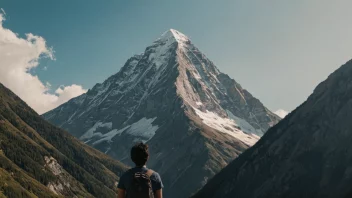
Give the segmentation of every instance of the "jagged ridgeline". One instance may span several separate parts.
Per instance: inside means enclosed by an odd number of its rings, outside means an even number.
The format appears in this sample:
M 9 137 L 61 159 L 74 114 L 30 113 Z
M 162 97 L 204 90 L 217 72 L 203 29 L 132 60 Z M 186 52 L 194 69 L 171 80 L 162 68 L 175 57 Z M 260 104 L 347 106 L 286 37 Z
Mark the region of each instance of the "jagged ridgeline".
M 149 142 L 151 157 L 148 166 L 160 173 L 165 185 L 165 197 L 172 198 L 188 197 L 200 188 L 214 175 L 245 150 L 254 144 L 267 130 L 281 119 L 269 110 L 238 83 L 222 72 L 202 53 L 196 48 L 187 36 L 175 30 L 171 29 L 165 33 L 151 45 L 147 47 L 144 53 L 131 57 L 121 69 L 102 83 L 97 84 L 85 94 L 75 98 L 53 110 L 43 115 L 45 119 L 65 129 L 86 143 L 125 163 L 130 164 L 129 153 L 132 144 L 137 141 Z
M 44 120 L 18 97 L 0 83 L 0 197 L 8 197 L 12 198 L 23 197 L 111 197 L 116 197 L 116 185 L 122 172 L 126 171 L 126 166 L 110 158 L 104 154 L 82 143 L 66 132 Z

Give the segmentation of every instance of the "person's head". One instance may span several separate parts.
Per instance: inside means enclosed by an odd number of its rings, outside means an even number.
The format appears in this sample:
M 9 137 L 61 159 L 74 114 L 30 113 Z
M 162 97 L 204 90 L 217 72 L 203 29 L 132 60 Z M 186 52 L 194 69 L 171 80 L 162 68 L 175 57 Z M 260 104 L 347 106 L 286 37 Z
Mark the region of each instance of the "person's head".
M 134 145 L 131 150 L 131 158 L 133 162 L 134 162 L 136 166 L 142 166 L 146 165 L 146 163 L 149 157 L 148 145 L 141 142 Z

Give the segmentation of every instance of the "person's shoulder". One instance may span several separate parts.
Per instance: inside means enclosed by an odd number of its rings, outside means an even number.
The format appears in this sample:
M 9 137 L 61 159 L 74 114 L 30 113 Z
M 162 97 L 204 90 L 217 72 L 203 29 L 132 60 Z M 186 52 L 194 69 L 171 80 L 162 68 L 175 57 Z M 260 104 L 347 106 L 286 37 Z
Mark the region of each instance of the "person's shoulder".
M 153 173 L 152 175 L 160 176 L 159 173 L 153 170 L 152 169 Z
M 133 168 L 132 168 L 128 170 L 123 173 L 120 178 L 128 177 L 131 173 L 133 170 Z
M 151 176 L 151 178 L 156 178 L 154 179 L 160 180 L 161 177 L 160 177 L 159 173 L 153 170 L 152 169 L 153 172 Z
M 119 179 L 118 186 L 118 188 L 122 189 L 126 189 L 126 185 L 128 184 L 129 178 L 131 174 L 131 169 L 123 173 Z
M 158 190 L 164 187 L 162 181 L 162 180 L 158 172 L 153 171 L 153 173 L 151 177 L 150 178 L 152 182 L 154 192 L 156 190 Z

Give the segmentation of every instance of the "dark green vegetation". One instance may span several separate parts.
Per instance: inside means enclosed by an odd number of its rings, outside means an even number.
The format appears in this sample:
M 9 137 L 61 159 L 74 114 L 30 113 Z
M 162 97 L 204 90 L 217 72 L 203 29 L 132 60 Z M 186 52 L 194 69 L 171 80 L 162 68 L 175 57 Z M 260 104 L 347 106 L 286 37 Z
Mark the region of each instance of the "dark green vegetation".
M 126 170 L 126 166 L 117 161 L 111 159 L 104 154 L 82 143 L 66 132 L 61 129 L 50 124 L 44 120 L 18 97 L 0 83 L 0 197 L 75 197 L 116 197 L 116 186 L 120 175 Z M 47 187 L 50 186 L 55 189 L 56 194 Z

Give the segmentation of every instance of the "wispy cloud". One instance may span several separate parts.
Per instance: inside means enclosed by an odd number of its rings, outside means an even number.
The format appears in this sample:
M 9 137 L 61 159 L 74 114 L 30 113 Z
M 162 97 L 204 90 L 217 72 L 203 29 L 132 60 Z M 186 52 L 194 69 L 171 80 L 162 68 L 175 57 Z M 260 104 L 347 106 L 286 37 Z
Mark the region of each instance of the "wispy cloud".
M 276 115 L 277 115 L 282 118 L 286 117 L 286 116 L 289 112 L 285 110 L 281 109 L 278 110 L 274 112 Z
M 0 8 L 2 13 L 6 16 L 6 13 L 4 9 L 2 8 Z
M 74 84 L 69 86 L 59 87 L 53 95 L 49 93 L 51 86 L 49 82 L 44 84 L 37 75 L 29 73 L 30 70 L 36 68 L 39 64 L 40 59 L 45 58 L 53 60 L 55 59 L 53 49 L 47 46 L 44 38 L 28 33 L 24 39 L 20 37 L 9 29 L 3 28 L 2 23 L 5 19 L 4 15 L 5 11 L 2 9 L 0 10 L 4 13 L 0 13 L 0 82 L 10 89 L 25 101 L 30 106 L 39 113 L 43 113 L 56 107 L 72 98 L 87 92 L 82 86 Z

